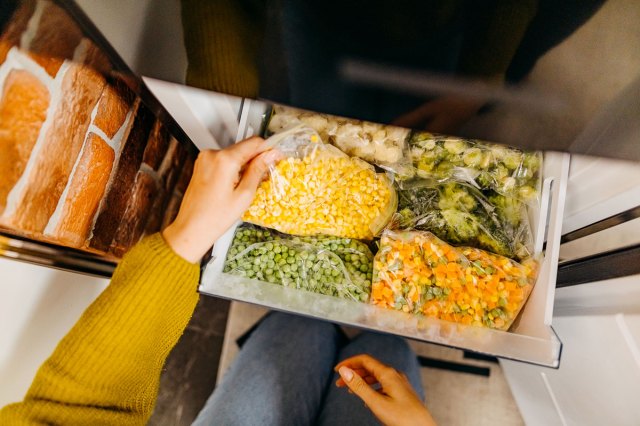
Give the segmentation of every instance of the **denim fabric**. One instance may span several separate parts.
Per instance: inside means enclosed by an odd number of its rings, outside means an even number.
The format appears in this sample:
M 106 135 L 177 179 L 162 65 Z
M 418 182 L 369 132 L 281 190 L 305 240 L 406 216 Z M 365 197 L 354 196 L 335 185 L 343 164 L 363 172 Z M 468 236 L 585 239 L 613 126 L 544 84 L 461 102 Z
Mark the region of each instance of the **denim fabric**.
M 338 360 L 362 353 L 367 353 L 405 373 L 414 387 L 423 396 L 417 359 L 404 340 L 397 337 L 372 333 L 363 333 L 344 347 L 345 339 L 337 327 L 331 323 L 282 313 L 271 313 L 260 323 L 247 340 L 233 364 L 196 419 L 193 425 L 310 425 L 314 424 L 331 425 L 347 424 L 352 425 L 379 424 L 360 400 L 343 389 L 336 388 L 334 384 L 337 377 L 333 370 Z
M 338 362 L 353 356 L 361 354 L 368 354 L 388 365 L 392 366 L 406 375 L 414 389 L 418 392 L 420 397 L 424 402 L 424 393 L 421 381 L 418 361 L 416 356 L 404 339 L 394 336 L 369 332 L 365 332 L 359 335 L 349 344 L 340 351 Z M 348 424 L 350 426 L 373 425 L 379 424 L 372 413 L 356 395 L 350 393 L 344 388 L 337 388 L 334 384 L 339 375 L 335 372 L 327 392 L 321 413 L 317 422 L 318 425 L 328 426 Z

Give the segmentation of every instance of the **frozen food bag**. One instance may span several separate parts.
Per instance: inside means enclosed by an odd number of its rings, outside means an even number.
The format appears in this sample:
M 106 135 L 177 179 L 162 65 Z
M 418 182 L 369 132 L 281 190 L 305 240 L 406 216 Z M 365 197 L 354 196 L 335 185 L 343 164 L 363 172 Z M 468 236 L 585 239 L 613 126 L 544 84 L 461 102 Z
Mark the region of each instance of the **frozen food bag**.
M 484 249 L 510 258 L 523 259 L 533 256 L 533 240 L 525 204 L 516 198 L 499 195 L 491 191 L 488 197 L 472 185 L 464 182 L 448 181 L 441 183 L 433 180 L 422 179 L 411 181 L 398 190 L 398 211 L 394 215 L 388 227 L 392 229 L 412 229 L 430 231 L 440 238 L 454 245 L 463 245 Z
M 530 152 L 495 144 L 446 136 L 435 135 L 423 132 L 416 132 L 409 139 L 409 156 L 413 165 L 412 173 L 399 173 L 399 180 L 406 180 L 414 177 L 434 179 L 441 182 L 449 180 L 465 181 L 482 190 L 489 190 L 534 205 L 539 199 L 542 156 L 540 152 Z
M 268 133 L 277 133 L 296 124 L 303 124 L 315 130 L 325 142 L 334 145 L 347 154 L 384 167 L 397 164 L 403 159 L 407 140 L 410 132 L 406 129 L 398 127 L 379 124 L 301 110 L 285 106 L 275 105 L 267 129 Z
M 371 297 L 371 303 L 383 307 L 459 323 L 504 330 L 508 330 L 522 308 L 533 288 L 538 270 L 537 261 L 530 259 L 522 263 L 478 249 L 465 247 L 456 248 L 442 241 L 430 232 L 416 231 L 385 231 L 381 239 L 379 252 L 375 255 Z
M 359 159 L 350 157 L 331 145 L 322 143 L 318 133 L 307 127 L 297 126 L 284 132 L 273 135 L 267 141 L 283 153 L 287 157 L 271 167 L 268 178 L 259 187 L 251 205 L 242 217 L 244 221 L 294 235 L 329 235 L 346 238 L 371 239 L 379 233 L 389 221 L 397 206 L 397 197 L 392 184 L 385 174 L 377 173 L 371 165 Z
M 290 236 L 271 230 L 243 224 L 237 230 L 227 256 L 224 268 L 224 272 L 294 288 L 364 302 L 368 301 L 371 283 L 373 255 L 366 244 L 356 240 L 329 236 L 305 237 Z

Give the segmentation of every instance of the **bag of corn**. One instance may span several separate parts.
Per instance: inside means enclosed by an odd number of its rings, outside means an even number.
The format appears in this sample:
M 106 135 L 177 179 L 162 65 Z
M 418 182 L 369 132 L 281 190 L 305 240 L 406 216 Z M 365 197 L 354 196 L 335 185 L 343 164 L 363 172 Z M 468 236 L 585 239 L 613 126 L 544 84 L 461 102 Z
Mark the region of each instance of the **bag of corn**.
M 323 143 L 320 137 L 313 129 L 297 126 L 284 132 L 273 135 L 266 141 L 284 154 L 285 158 L 270 168 L 269 178 L 261 184 L 251 205 L 242 218 L 245 221 L 286 233 L 304 236 L 325 234 L 338 237 L 370 240 L 381 231 L 394 213 L 397 205 L 397 196 L 389 179 L 383 174 L 377 173 L 371 165 L 357 158 L 350 157 L 335 147 Z

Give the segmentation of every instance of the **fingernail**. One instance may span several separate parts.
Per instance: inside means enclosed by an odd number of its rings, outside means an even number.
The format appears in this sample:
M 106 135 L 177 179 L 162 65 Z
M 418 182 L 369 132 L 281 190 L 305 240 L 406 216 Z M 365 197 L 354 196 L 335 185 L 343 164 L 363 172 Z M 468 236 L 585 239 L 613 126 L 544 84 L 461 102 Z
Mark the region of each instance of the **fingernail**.
M 352 381 L 354 372 L 350 369 L 344 366 L 339 369 L 339 373 L 342 378 L 347 382 L 351 382 Z

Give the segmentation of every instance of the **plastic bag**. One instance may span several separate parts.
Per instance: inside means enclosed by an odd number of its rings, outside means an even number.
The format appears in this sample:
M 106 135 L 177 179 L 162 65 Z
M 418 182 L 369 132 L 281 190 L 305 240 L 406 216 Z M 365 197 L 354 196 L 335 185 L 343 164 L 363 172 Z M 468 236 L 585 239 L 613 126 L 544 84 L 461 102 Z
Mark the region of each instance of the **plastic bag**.
M 396 164 L 402 160 L 406 145 L 406 141 L 409 135 L 409 130 L 393 126 L 386 126 L 374 123 L 305 111 L 279 105 L 275 105 L 267 129 L 271 133 L 277 133 L 294 125 L 301 123 L 315 130 L 325 142 L 331 143 L 349 155 L 357 157 L 374 164 L 385 166 Z
M 504 330 L 508 330 L 531 293 L 537 274 L 537 262 L 531 259 L 521 265 L 507 258 L 474 248 L 455 248 L 445 243 L 429 232 L 413 231 L 398 232 L 386 231 L 381 238 L 380 251 L 375 255 L 371 300 L 375 305 L 455 322 Z
M 242 217 L 244 221 L 296 235 L 331 235 L 344 238 L 371 239 L 383 229 L 395 211 L 397 204 L 397 197 L 392 184 L 384 174 L 376 173 L 372 166 L 359 159 L 350 157 L 331 145 L 323 144 L 318 134 L 309 128 L 298 126 L 273 136 L 266 140 L 288 157 L 271 167 L 268 179 L 261 184 L 251 205 Z
M 480 190 L 466 183 L 454 182 L 439 183 L 431 180 L 415 180 L 398 191 L 398 210 L 389 225 L 389 229 L 412 229 L 430 231 L 440 238 L 452 244 L 471 246 L 487 250 L 510 258 L 523 259 L 533 256 L 533 241 L 525 204 L 516 199 L 493 193 L 491 197 L 485 197 Z
M 314 237 L 295 237 L 281 234 L 277 232 L 244 224 L 237 229 L 225 263 L 224 272 L 323 294 L 365 302 L 369 299 L 373 256 L 367 245 L 356 240 L 326 236 Z
M 533 204 L 539 200 L 540 184 L 540 174 L 542 163 L 542 155 L 538 152 L 525 152 L 518 149 L 488 143 L 426 133 L 415 132 L 411 137 L 409 143 L 409 156 L 414 168 L 409 172 L 399 172 L 399 180 L 405 180 L 415 177 L 433 179 L 439 181 L 455 180 L 467 182 L 482 190 L 492 190 L 499 194 Z

